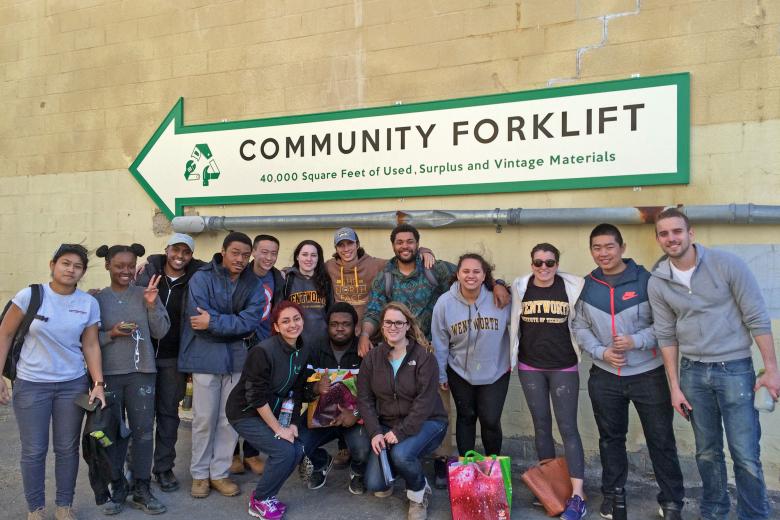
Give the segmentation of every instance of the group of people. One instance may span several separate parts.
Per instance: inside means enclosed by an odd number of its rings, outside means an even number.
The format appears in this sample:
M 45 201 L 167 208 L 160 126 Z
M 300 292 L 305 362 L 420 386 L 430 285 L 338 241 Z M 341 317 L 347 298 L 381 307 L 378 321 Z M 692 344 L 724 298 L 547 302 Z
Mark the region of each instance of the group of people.
M 454 401 L 456 450 L 461 456 L 476 446 L 478 420 L 485 453 L 502 453 L 501 418 L 512 371 L 517 370 L 533 426 L 538 459 L 555 458 L 552 417 L 557 421 L 573 490 L 561 519 L 578 520 L 587 516 L 584 451 L 577 424 L 581 350 L 593 359 L 587 386 L 598 430 L 602 468 L 600 516 L 615 520 L 626 519 L 627 435 L 630 402 L 639 413 L 658 487 L 659 514 L 665 519 L 681 519 L 684 489 L 672 423 L 675 410 L 692 423 L 703 490 L 700 515 L 708 520 L 726 518 L 729 508 L 722 437 L 724 430 L 734 464 L 739 519 L 770 517 L 759 453 L 760 427 L 752 392 L 763 385 L 776 400 L 780 386 L 770 322 L 758 285 L 745 264 L 733 255 L 697 244 L 687 216 L 673 208 L 658 214 L 654 233 L 664 255 L 650 271 L 625 256 L 626 246 L 618 227 L 603 223 L 591 231 L 589 246 L 596 268 L 584 278 L 559 271 L 560 252 L 553 244 L 539 243 L 530 252 L 530 273 L 508 284 L 494 277 L 492 265 L 480 254 L 466 253 L 454 265 L 421 248 L 419 231 L 407 224 L 398 225 L 390 234 L 394 256 L 386 261 L 366 254 L 353 228 L 341 228 L 334 234 L 334 256 L 325 261 L 322 245 L 307 239 L 296 246 L 291 268 L 278 270 L 279 239 L 231 232 L 209 263 L 195 259 L 193 238 L 174 233 L 162 255 L 153 255 L 137 270 L 145 249 L 138 244 L 99 247 L 111 284 L 92 296 L 76 288 L 88 265 L 88 250 L 77 244 L 62 244 L 50 262 L 51 280 L 43 286 L 43 301 L 23 343 L 13 389 L 13 405 L 20 432 L 23 483 L 31 520 L 45 519 L 44 470 L 51 425 L 56 459 L 56 520 L 76 519 L 72 507 L 84 410 L 73 402 L 82 394 L 105 407 L 107 396 L 119 406 L 130 433 L 109 447 L 113 478 L 96 499 L 106 515 L 118 514 L 126 504 L 153 515 L 167 510 L 151 491 L 152 478 L 164 493 L 180 488 L 173 470 L 179 422 L 178 409 L 189 373 L 193 383 L 191 496 L 204 499 L 212 491 L 235 497 L 241 490 L 229 475 L 248 466 L 261 476 L 247 504 L 250 516 L 268 520 L 282 519 L 289 506 L 278 499 L 279 490 L 297 467 L 312 489 L 323 488 L 336 459 L 322 447 L 337 440 L 349 467 L 349 492 L 387 497 L 393 493 L 379 458 L 386 454 L 394 474 L 405 480 L 410 520 L 426 519 L 431 487 L 447 486 L 447 458 L 452 456 L 449 401 Z M 344 410 L 326 427 L 308 427 L 300 409 L 333 390 L 327 372 L 344 370 L 356 375 L 356 409 Z M 21 289 L 0 325 L 0 362 L 4 362 L 30 303 L 32 288 Z M 756 379 L 751 359 L 752 340 L 758 345 L 766 372 Z M 422 460 L 434 457 L 433 483 L 429 483 Z M 0 383 L 0 403 L 9 403 L 10 394 L 4 381 Z

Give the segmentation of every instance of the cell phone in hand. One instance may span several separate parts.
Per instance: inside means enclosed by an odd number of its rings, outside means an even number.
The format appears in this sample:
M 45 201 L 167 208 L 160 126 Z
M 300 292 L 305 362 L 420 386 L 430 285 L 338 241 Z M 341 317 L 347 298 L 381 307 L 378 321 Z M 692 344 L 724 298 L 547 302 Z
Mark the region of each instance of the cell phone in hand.
M 89 412 L 94 412 L 101 403 L 99 399 L 95 399 L 92 403 L 89 402 L 90 396 L 89 394 L 79 394 L 74 401 L 75 404 L 80 407 Z
M 683 413 L 684 418 L 688 421 L 691 421 L 692 411 L 687 405 L 683 403 L 683 404 L 679 405 Z
M 132 322 L 122 322 L 118 327 L 120 331 L 125 332 L 131 332 L 137 328 L 138 326 L 136 323 Z

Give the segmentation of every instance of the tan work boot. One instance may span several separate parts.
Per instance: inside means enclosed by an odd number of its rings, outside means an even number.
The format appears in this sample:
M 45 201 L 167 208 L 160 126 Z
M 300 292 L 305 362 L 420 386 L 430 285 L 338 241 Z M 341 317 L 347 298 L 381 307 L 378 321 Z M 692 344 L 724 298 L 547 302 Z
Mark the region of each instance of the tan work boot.
M 235 454 L 233 457 L 231 466 L 229 468 L 229 473 L 234 474 L 241 474 L 245 473 L 245 468 L 240 456 Z
M 244 460 L 244 465 L 257 475 L 262 475 L 264 470 L 265 464 L 265 460 L 256 455 L 252 457 L 246 457 Z
M 350 461 L 351 455 L 348 449 L 340 449 L 334 457 L 333 467 L 336 469 L 346 468 Z
M 218 492 L 224 496 L 229 497 L 235 496 L 240 494 L 240 489 L 238 485 L 229 478 L 225 478 L 221 479 L 214 479 L 210 480 L 210 486 Z
M 407 520 L 427 520 L 427 512 L 431 494 L 431 488 L 426 484 L 421 502 L 416 502 L 410 498 L 408 511 Z
M 46 520 L 46 513 L 45 508 L 39 508 L 34 511 L 30 512 L 28 512 L 27 519 L 28 520 Z
M 72 506 L 57 506 L 55 513 L 55 520 L 77 520 L 77 519 L 71 507 Z
M 209 479 L 193 479 L 191 487 L 191 496 L 194 498 L 204 498 L 208 496 L 210 492 Z

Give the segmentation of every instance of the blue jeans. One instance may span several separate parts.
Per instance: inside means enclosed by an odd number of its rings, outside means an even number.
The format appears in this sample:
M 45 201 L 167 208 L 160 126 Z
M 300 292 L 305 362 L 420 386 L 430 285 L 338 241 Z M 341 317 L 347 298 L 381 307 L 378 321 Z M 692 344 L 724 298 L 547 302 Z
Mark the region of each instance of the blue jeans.
M 303 445 L 297 438 L 293 444 L 284 439 L 275 438 L 274 433 L 260 417 L 252 417 L 239 420 L 231 424 L 238 434 L 257 449 L 261 449 L 268 457 L 266 461 L 264 471 L 257 484 L 254 493 L 255 500 L 264 500 L 272 496 L 276 496 L 284 483 L 303 458 Z
M 48 450 L 50 425 L 53 433 L 53 449 L 55 454 L 56 506 L 72 506 L 79 462 L 79 443 L 84 411 L 73 402 L 78 395 L 88 392 L 88 383 L 86 375 L 72 381 L 52 383 L 39 383 L 16 379 L 13 388 L 13 406 L 19 430 L 21 445 L 21 458 L 20 462 L 23 485 L 29 511 L 45 507 L 45 463 Z
M 440 421 L 426 420 L 417 434 L 409 437 L 395 445 L 388 445 L 389 449 L 388 457 L 395 475 L 405 479 L 407 490 L 414 491 L 421 491 L 425 486 L 425 478 L 422 465 L 421 458 L 433 452 L 441 443 L 446 433 L 448 424 Z M 365 476 L 365 484 L 368 491 L 382 491 L 387 490 L 381 468 L 379 458 L 373 451 L 369 455 Z M 382 426 L 384 432 L 390 431 L 390 427 Z
M 338 427 L 318 428 L 308 429 L 302 420 L 303 424 L 299 427 L 300 439 L 304 446 L 305 455 L 311 460 L 315 471 L 323 470 L 327 462 L 327 452 L 320 447 L 343 435 L 351 455 L 351 470 L 353 474 L 361 475 L 365 473 L 366 461 L 370 452 L 370 441 L 364 427 L 359 424 L 349 428 Z
M 753 407 L 755 376 L 751 358 L 726 362 L 708 363 L 696 362 L 684 357 L 680 361 L 680 383 L 682 391 L 692 407 L 692 422 L 696 446 L 696 459 L 703 485 L 703 494 L 701 504 L 701 516 L 707 520 L 724 519 L 728 516 L 730 502 L 727 490 L 727 472 L 723 448 L 723 434 L 724 430 L 733 462 L 737 492 L 737 515 L 740 520 L 757 519 L 768 519 L 770 514 L 760 457 L 759 441 L 761 433 L 758 413 Z

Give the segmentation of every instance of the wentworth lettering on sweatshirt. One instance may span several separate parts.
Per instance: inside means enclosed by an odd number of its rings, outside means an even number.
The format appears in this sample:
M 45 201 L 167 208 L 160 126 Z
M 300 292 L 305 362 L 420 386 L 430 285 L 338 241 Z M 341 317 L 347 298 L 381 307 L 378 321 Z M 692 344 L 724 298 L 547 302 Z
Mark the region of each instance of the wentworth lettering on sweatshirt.
M 490 330 L 497 331 L 499 330 L 500 320 L 497 318 L 479 316 L 471 320 L 468 319 L 460 321 L 450 325 L 450 328 L 453 336 L 456 335 L 464 334 L 471 330 Z
M 433 345 L 439 368 L 439 383 L 447 382 L 447 366 L 472 385 L 491 384 L 501 377 L 510 369 L 509 348 L 509 306 L 499 310 L 494 304 L 492 293 L 483 286 L 479 296 L 473 304 L 466 301 L 460 293 L 460 286 L 457 281 L 437 301 L 433 311 L 431 331 Z

